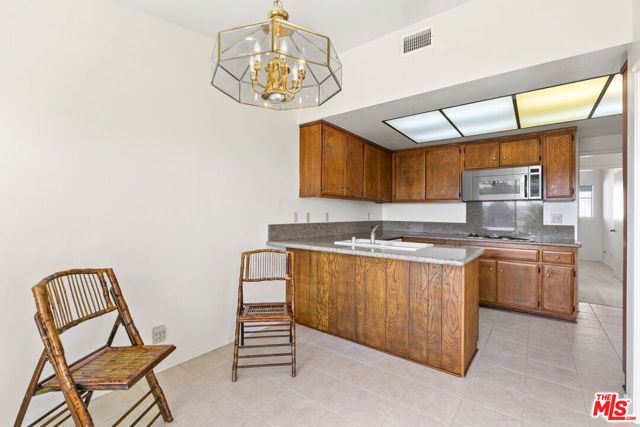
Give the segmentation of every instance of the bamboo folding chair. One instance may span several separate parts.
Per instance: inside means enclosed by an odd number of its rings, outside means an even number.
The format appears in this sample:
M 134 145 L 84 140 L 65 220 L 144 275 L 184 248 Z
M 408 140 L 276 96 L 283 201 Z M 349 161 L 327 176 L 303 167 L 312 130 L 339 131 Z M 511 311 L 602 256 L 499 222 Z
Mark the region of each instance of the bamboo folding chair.
M 244 368 L 254 368 L 272 366 L 291 366 L 291 374 L 294 378 L 296 374 L 296 352 L 294 306 L 294 258 L 292 252 L 268 249 L 242 252 L 239 281 L 234 350 L 232 372 L 232 382 L 237 381 L 237 370 Z M 252 282 L 270 282 L 283 280 L 286 284 L 286 301 L 280 302 L 252 303 L 244 303 L 244 284 Z M 291 362 L 238 365 L 240 359 L 271 357 L 285 357 L 290 356 Z M 267 348 L 269 347 L 290 347 L 290 352 L 252 354 L 240 355 L 240 350 L 245 349 Z M 261 339 L 288 338 L 288 343 L 274 343 L 245 345 L 245 340 Z M 278 332 L 287 332 L 287 334 L 278 334 Z
M 162 415 L 165 422 L 172 422 L 173 418 L 166 399 L 153 371 L 156 366 L 175 350 L 174 345 L 163 345 L 145 346 L 135 326 L 117 280 L 112 269 L 76 269 L 56 273 L 44 279 L 32 288 L 36 306 L 35 321 L 43 342 L 44 348 L 26 392 L 13 427 L 21 427 L 33 396 L 54 392 L 62 392 L 64 401 L 31 423 L 28 427 L 60 426 L 71 417 L 76 427 L 95 427 L 88 409 L 94 391 L 128 390 L 145 376 L 150 390 L 118 419 L 113 426 L 120 426 L 125 421 L 137 416 L 130 426 L 137 425 L 146 416 L 152 416 L 149 426 Z M 118 315 L 105 345 L 74 363 L 69 364 L 66 358 L 60 335 L 83 322 L 117 310 Z M 113 347 L 112 343 L 121 324 L 124 328 L 132 345 L 125 347 Z M 55 374 L 40 380 L 47 362 L 52 365 Z M 151 395 L 152 402 L 139 415 L 135 411 Z M 159 413 L 148 415 L 155 405 Z

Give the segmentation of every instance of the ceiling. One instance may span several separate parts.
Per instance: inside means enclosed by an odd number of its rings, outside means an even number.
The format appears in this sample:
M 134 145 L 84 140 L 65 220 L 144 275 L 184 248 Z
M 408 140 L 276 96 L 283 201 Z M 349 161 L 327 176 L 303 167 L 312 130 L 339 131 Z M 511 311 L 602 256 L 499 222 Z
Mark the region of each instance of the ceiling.
M 540 127 L 460 138 L 417 144 L 385 124 L 383 121 L 395 118 L 504 96 L 619 72 L 626 58 L 626 46 L 620 46 L 495 76 L 462 84 L 337 115 L 326 117 L 325 120 L 390 149 L 395 150 L 447 143 L 456 143 L 496 136 L 507 135 L 572 126 L 578 126 L 578 137 L 591 137 L 622 134 L 622 123 L 620 115 Z
M 283 0 L 283 5 L 290 15 L 290 21 L 331 37 L 337 51 L 342 52 L 376 38 L 456 7 L 471 0 L 399 0 L 392 2 L 388 0 L 326 0 L 315 2 L 307 0 Z M 268 11 L 272 8 L 272 0 L 248 0 L 234 1 L 212 0 L 115 0 L 118 2 L 179 25 L 213 37 L 221 30 L 259 22 L 266 20 Z

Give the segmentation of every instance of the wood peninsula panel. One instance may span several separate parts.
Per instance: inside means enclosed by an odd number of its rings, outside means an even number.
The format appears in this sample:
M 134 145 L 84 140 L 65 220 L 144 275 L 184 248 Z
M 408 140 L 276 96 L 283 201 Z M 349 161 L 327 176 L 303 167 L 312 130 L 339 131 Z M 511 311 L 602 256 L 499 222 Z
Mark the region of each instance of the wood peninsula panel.
M 385 347 L 387 351 L 399 355 L 404 356 L 408 355 L 409 338 L 409 308 L 410 304 L 409 299 L 409 263 L 403 261 L 387 260 L 386 265 L 386 293 L 385 297 L 386 307 L 385 330 Z
M 442 368 L 442 330 L 443 308 L 442 288 L 443 280 L 443 265 L 428 264 L 429 270 L 429 285 L 427 306 L 428 316 L 428 347 L 427 364 L 438 368 Z
M 386 263 L 384 259 L 356 257 L 355 279 L 356 299 L 356 340 L 369 346 L 380 349 L 385 349 L 386 287 Z
M 310 307 L 310 286 L 307 285 L 295 290 L 294 301 L 295 299 L 295 318 L 298 323 L 307 324 L 311 324 Z M 295 262 L 296 272 L 298 277 L 301 282 L 311 284 L 310 263 L 311 252 L 302 251 L 296 254 Z
M 462 269 L 451 266 L 443 265 L 442 296 L 442 302 L 444 307 L 442 321 L 442 368 L 448 371 L 460 374 L 461 366 L 462 365 L 460 360 L 462 340 L 462 319 L 458 310 L 451 310 L 450 307 L 462 307 L 463 296 Z
M 478 335 L 478 261 L 473 262 L 464 267 L 403 261 L 370 257 L 295 250 L 297 259 L 309 266 L 296 269 L 297 300 L 303 298 L 305 288 L 309 288 L 310 301 L 315 311 L 306 325 L 396 355 L 457 375 L 464 375 L 476 351 Z M 306 263 L 304 252 L 309 252 L 308 260 L 317 259 L 315 283 L 312 262 Z M 305 320 L 304 314 L 297 319 Z

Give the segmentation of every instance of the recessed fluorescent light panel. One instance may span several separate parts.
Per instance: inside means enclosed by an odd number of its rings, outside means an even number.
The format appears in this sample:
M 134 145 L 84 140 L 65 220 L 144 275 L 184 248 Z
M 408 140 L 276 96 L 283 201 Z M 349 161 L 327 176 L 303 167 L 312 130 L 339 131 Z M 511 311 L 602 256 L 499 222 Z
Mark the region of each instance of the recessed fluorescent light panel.
M 617 74 L 611 82 L 594 113 L 591 117 L 601 117 L 613 115 L 622 114 L 623 110 L 623 80 L 621 74 Z
M 516 95 L 517 104 L 521 127 L 526 128 L 579 120 L 587 119 L 598 99 L 609 77 L 609 76 L 602 77 L 528 92 Z
M 508 96 L 459 106 L 441 110 L 450 119 L 464 136 L 470 136 L 490 133 L 510 130 L 514 130 L 518 128 L 512 97 Z
M 432 111 L 430 112 L 388 120 L 384 122 L 416 143 L 421 143 L 456 138 L 462 136 L 439 111 Z

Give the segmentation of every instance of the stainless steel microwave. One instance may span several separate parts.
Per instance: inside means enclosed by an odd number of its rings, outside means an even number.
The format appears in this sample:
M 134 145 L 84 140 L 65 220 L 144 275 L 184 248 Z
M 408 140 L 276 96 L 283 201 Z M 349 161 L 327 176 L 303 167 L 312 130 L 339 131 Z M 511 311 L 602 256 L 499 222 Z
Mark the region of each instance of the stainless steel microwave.
M 465 171 L 463 174 L 463 181 L 462 185 L 463 193 L 462 197 L 463 201 L 489 201 L 512 200 L 533 200 L 542 198 L 542 165 L 485 170 Z

